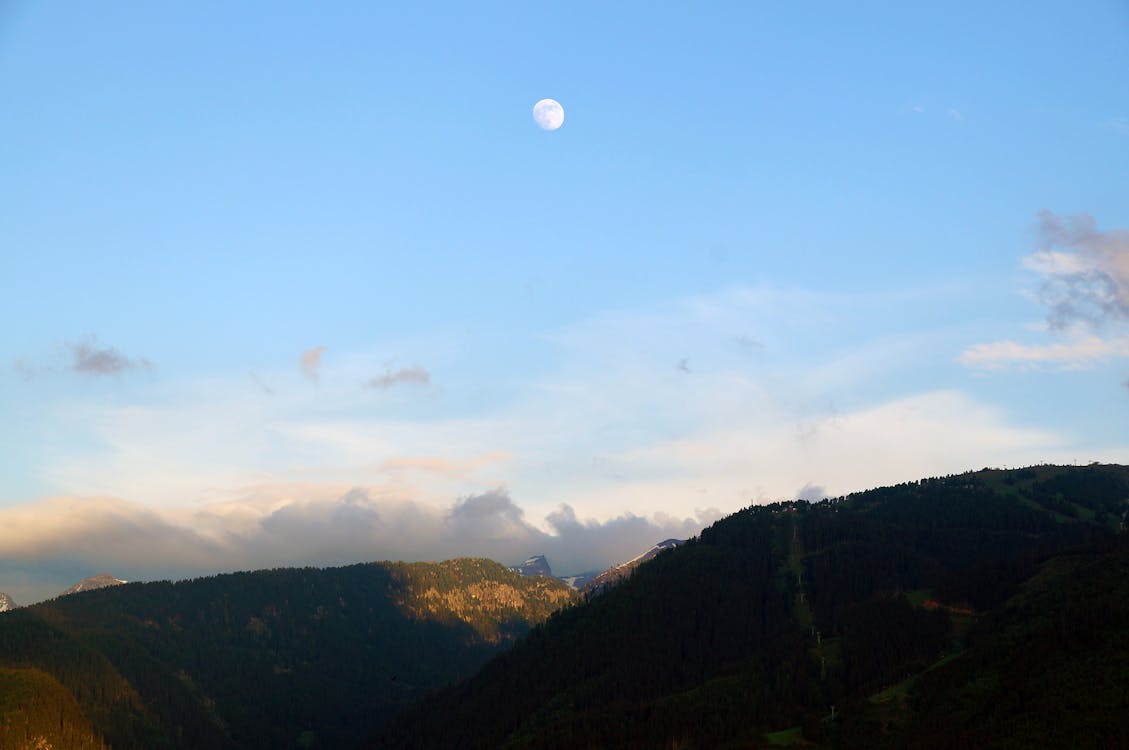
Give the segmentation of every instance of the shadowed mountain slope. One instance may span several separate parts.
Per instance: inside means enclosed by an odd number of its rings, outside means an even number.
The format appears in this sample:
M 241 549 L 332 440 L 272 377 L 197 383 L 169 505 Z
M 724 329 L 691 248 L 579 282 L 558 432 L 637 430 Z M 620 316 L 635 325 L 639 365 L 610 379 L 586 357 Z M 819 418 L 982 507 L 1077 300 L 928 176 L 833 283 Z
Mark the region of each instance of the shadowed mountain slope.
M 372 747 L 557 748 L 753 747 L 796 740 L 822 746 L 863 746 L 893 742 L 933 716 L 924 709 L 899 730 L 894 716 L 869 724 L 871 700 L 921 674 L 943 675 L 946 663 L 969 662 L 979 643 L 968 634 L 1008 633 L 1007 604 L 1035 576 L 1065 555 L 1094 554 L 1120 542 L 1129 499 L 1129 471 L 1123 466 L 1094 466 L 977 472 L 898 485 L 813 504 L 795 502 L 748 508 L 714 524 L 697 538 L 642 565 L 624 582 L 557 614 L 467 682 L 432 696 L 372 741 Z M 998 691 L 1007 691 L 1016 674 L 1000 666 Z M 1072 577 L 1058 595 L 1074 602 Z M 1111 581 L 1095 579 L 1090 584 L 1096 593 Z M 922 678 L 922 691 L 935 683 Z
M 5 614 L 0 620 L 0 666 L 41 669 L 66 687 L 95 727 L 113 748 L 203 748 L 348 747 L 427 690 L 469 675 L 485 661 L 574 596 L 565 584 L 545 578 L 523 578 L 490 560 L 453 560 L 442 563 L 371 563 L 332 569 L 287 569 L 230 574 L 175 583 L 127 584 L 79 593 Z

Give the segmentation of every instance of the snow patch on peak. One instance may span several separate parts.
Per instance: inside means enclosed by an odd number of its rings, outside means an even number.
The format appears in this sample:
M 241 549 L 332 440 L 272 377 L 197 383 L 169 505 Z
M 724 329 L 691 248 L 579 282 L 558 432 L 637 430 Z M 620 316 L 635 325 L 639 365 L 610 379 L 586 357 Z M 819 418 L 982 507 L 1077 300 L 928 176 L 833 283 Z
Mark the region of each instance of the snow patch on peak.
M 550 566 L 544 555 L 535 555 L 528 558 L 520 565 L 511 569 L 523 576 L 539 576 L 554 577 Z

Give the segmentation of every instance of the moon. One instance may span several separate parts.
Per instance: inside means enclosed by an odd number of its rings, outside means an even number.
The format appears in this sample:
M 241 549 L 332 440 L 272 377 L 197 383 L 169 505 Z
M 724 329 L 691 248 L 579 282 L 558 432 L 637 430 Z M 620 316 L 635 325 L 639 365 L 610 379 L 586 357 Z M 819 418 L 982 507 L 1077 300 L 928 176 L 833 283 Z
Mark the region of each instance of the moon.
M 534 105 L 532 112 L 533 119 L 539 127 L 545 130 L 556 130 L 560 128 L 564 122 L 565 116 L 564 110 L 560 103 L 555 100 L 546 98 L 539 101 Z

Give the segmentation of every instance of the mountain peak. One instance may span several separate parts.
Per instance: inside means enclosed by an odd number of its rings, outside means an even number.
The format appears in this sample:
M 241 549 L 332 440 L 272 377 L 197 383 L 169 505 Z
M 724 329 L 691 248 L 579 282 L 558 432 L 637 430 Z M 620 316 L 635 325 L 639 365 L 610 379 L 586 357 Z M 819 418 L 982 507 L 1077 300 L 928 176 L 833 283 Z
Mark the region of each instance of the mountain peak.
M 641 554 L 630 560 L 613 566 L 587 581 L 583 586 L 583 590 L 597 591 L 602 589 L 608 585 L 628 576 L 641 564 L 670 549 L 683 545 L 685 540 L 670 538 L 657 543 Z
M 528 558 L 513 570 L 523 576 L 539 576 L 554 577 L 551 568 L 544 555 L 535 555 Z
M 108 574 L 99 574 L 86 578 L 70 587 L 59 595 L 64 596 L 76 593 L 124 584 L 126 581 L 112 576 Z

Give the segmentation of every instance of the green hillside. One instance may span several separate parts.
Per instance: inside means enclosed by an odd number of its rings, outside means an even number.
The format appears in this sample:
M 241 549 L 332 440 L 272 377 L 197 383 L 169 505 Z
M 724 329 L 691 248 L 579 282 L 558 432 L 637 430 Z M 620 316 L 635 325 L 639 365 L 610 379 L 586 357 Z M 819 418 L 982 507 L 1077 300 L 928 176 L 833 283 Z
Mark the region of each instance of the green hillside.
M 1124 539 L 1106 549 L 1058 557 L 1045 564 L 1006 605 L 986 615 L 970 637 L 969 648 L 959 656 L 908 682 L 899 701 L 863 700 L 845 710 L 840 745 L 855 748 L 920 748 L 953 749 L 967 747 L 1019 748 L 1104 748 L 1129 747 L 1129 548 Z
M 795 502 L 748 508 L 715 524 L 689 543 L 640 567 L 627 582 L 555 615 L 469 681 L 431 697 L 373 740 L 373 747 L 430 748 L 741 748 L 796 743 L 827 747 L 932 746 L 954 705 L 966 709 L 968 738 L 943 747 L 982 747 L 1009 733 L 1032 738 L 1055 714 L 1029 719 L 1059 696 L 1054 685 L 1085 681 L 1100 661 L 1104 669 L 1083 696 L 1101 702 L 1071 725 L 1074 746 L 1100 747 L 1099 739 L 1116 736 L 1129 708 L 1124 686 L 1124 584 L 1100 572 L 1125 556 L 1122 530 L 1129 501 L 1129 468 L 1098 465 L 985 471 L 908 483 L 817 503 Z M 975 700 L 1002 701 L 1011 716 L 969 713 Z M 1088 622 L 1079 640 L 1063 642 L 1076 622 Z M 1025 680 L 1030 697 L 1012 683 Z M 1045 671 L 1050 682 L 1028 679 Z
M 555 609 L 569 602 L 574 595 L 562 582 L 522 577 L 489 560 L 455 560 L 436 564 L 372 563 L 333 569 L 287 569 L 231 574 L 176 583 L 130 584 L 68 596 L 0 616 L 0 666 L 36 668 L 57 678 L 113 748 L 228 748 L 347 747 L 429 690 L 467 676 Z

